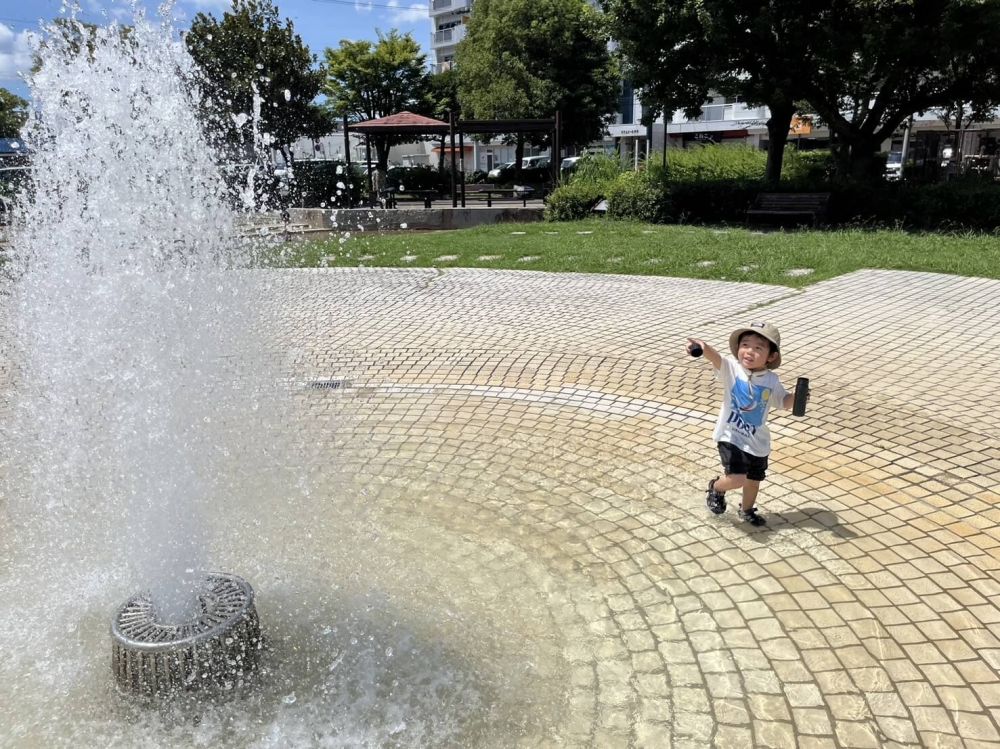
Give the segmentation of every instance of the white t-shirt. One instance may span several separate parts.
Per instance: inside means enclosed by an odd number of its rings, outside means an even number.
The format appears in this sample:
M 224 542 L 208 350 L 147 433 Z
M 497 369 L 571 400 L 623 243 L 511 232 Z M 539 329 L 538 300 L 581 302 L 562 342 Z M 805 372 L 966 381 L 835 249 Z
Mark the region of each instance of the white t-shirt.
M 730 355 L 724 355 L 715 375 L 723 385 L 723 395 L 722 404 L 713 437 L 716 442 L 729 442 L 745 452 L 760 457 L 766 457 L 771 450 L 770 435 L 766 422 L 768 412 L 772 408 L 782 408 L 784 399 L 787 394 L 778 377 L 772 370 L 750 373 Z

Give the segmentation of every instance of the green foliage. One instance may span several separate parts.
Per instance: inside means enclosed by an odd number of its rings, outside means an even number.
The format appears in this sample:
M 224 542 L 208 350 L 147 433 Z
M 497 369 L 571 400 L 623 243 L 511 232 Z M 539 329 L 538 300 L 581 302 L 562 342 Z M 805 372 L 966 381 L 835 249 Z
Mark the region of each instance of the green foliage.
M 618 155 L 598 154 L 587 154 L 577 162 L 576 168 L 570 178 L 571 183 L 589 183 L 596 184 L 602 187 L 617 178 L 625 170 Z
M 402 192 L 431 190 L 439 192 L 445 191 L 446 184 L 450 188 L 450 173 L 442 173 L 435 169 L 425 165 L 418 165 L 407 167 L 392 167 L 387 171 L 386 180 L 386 186 L 395 188 Z
M 986 112 L 1000 103 L 1000 46 L 986 41 L 983 29 L 1000 28 L 1000 1 L 953 0 L 881 2 L 854 0 L 810 6 L 808 12 L 791 0 L 605 0 L 612 31 L 626 62 L 626 71 L 648 103 L 669 110 L 680 108 L 697 113 L 711 89 L 726 96 L 738 94 L 749 104 L 765 104 L 771 109 L 770 140 L 787 138 L 788 119 L 802 101 L 833 130 L 839 143 L 836 165 L 840 178 L 872 179 L 877 170 L 872 165 L 872 156 L 910 114 L 962 102 L 973 112 Z
M 471 118 L 492 119 L 549 117 L 556 111 L 564 112 L 562 139 L 563 145 L 583 145 L 601 137 L 606 118 L 616 107 L 620 81 L 617 66 L 607 49 L 608 38 L 600 13 L 581 0 L 478 0 L 473 6 L 466 37 L 459 43 L 455 57 L 459 80 L 458 93 L 464 115 Z M 540 145 L 543 134 L 529 138 Z
M 827 150 L 802 151 L 789 147 L 786 151 L 783 172 L 784 179 L 790 183 L 798 183 L 816 186 L 830 183 L 833 179 L 835 166 L 831 152 Z
M 20 130 L 27 120 L 27 114 L 28 102 L 5 88 L 0 88 L 0 137 L 7 138 L 14 138 L 19 137 Z
M 344 162 L 333 160 L 327 161 L 300 161 L 293 166 L 291 179 L 286 180 L 283 188 L 288 192 L 282 196 L 282 204 L 299 207 L 345 207 L 349 205 L 348 196 L 353 196 L 351 203 L 357 205 L 360 201 L 364 177 L 356 164 L 348 168 Z M 273 189 L 281 189 L 276 184 Z
M 566 221 L 584 219 L 591 215 L 592 209 L 602 198 L 604 194 L 602 184 L 595 181 L 582 181 L 574 180 L 558 187 L 546 198 L 545 217 L 547 221 Z
M 410 34 L 401 34 L 393 28 L 388 34 L 378 33 L 378 42 L 341 40 L 339 49 L 326 48 L 325 52 L 327 75 L 323 88 L 328 98 L 327 106 L 338 117 L 346 116 L 353 121 L 369 120 L 394 114 L 405 110 L 416 111 L 427 104 L 429 77 L 425 68 L 426 57 Z M 381 171 L 387 168 L 390 146 L 413 141 L 414 137 L 386 136 L 371 136 L 376 150 L 378 167 Z
M 641 172 L 624 172 L 607 187 L 608 217 L 615 219 L 625 219 L 642 221 L 650 223 L 660 223 L 669 219 L 669 197 L 659 176 L 647 171 Z
M 458 72 L 455 66 L 439 72 L 432 73 L 428 76 L 424 103 L 422 103 L 419 111 L 431 117 L 446 121 L 450 112 L 458 113 L 460 109 L 458 94 Z
M 280 21 L 277 9 L 270 0 L 235 0 L 220 22 L 214 16 L 198 13 L 184 38 L 190 52 L 201 71 L 200 87 L 209 104 L 206 113 L 211 113 L 210 128 L 221 143 L 230 147 L 233 156 L 246 161 L 254 159 L 253 124 L 255 90 L 262 101 L 260 107 L 261 131 L 270 135 L 272 147 L 283 151 L 299 137 L 317 137 L 332 130 L 333 122 L 313 101 L 319 93 L 324 72 L 316 66 L 316 59 L 295 32 L 291 20 Z
M 766 164 L 766 153 L 750 146 L 705 145 L 682 149 L 667 149 L 667 166 L 665 178 L 671 182 L 734 180 L 763 180 Z M 650 170 L 659 175 L 663 172 L 660 161 L 653 159 L 650 163 Z
M 901 226 L 913 229 L 934 230 L 970 230 L 993 231 L 1000 229 L 1000 185 L 973 181 L 916 185 L 903 183 L 869 184 L 837 184 L 832 189 L 830 220 L 837 223 L 877 226 Z
M 734 180 L 718 180 L 714 181 L 696 181 L 671 184 L 669 191 L 671 203 L 671 220 L 681 223 L 710 224 L 743 224 L 746 217 L 746 211 L 758 193 L 765 189 L 760 181 Z

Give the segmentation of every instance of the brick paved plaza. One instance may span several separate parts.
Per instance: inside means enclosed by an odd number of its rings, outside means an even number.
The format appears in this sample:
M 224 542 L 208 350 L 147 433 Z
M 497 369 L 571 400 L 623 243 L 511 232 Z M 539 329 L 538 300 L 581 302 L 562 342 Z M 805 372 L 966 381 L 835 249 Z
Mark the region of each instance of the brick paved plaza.
M 404 550 L 411 574 L 376 585 L 459 609 L 472 633 L 451 633 L 476 651 L 528 670 L 517 675 L 525 705 L 523 745 L 801 747 L 1000 746 L 1000 464 L 995 364 L 1000 342 L 999 282 L 937 275 L 864 271 L 799 290 L 694 280 L 458 270 L 284 272 L 276 284 L 299 378 L 315 382 L 347 380 L 341 389 L 314 388 L 301 396 L 305 428 L 327 445 L 331 471 L 362 487 L 383 535 Z M 722 347 L 730 330 L 752 318 L 775 322 L 784 334 L 782 378 L 811 377 L 813 396 L 806 418 L 773 414 L 774 454 L 760 502 L 770 525 L 757 529 L 705 510 L 704 485 L 718 470 L 711 432 L 720 396 L 707 363 L 684 356 L 685 336 L 698 334 Z M 498 642 L 492 653 L 477 640 L 488 635 Z
M 331 695 L 360 711 L 369 732 L 348 745 L 500 747 L 1000 747 L 1000 463 L 996 365 L 1000 339 L 1000 281 L 868 270 L 800 289 L 696 280 L 467 270 L 462 269 L 268 271 L 262 300 L 276 321 L 275 344 L 295 387 L 286 425 L 298 445 L 289 458 L 289 474 L 304 477 L 309 492 L 288 502 L 273 497 L 259 507 L 219 507 L 242 531 L 217 543 L 215 562 L 252 580 L 277 658 L 298 662 L 280 687 L 252 704 L 263 720 L 203 721 L 199 740 L 174 736 L 173 745 L 318 746 L 348 710 Z M 731 329 L 752 319 L 775 322 L 783 335 L 783 381 L 809 376 L 813 394 L 806 418 L 772 414 L 774 453 L 759 502 L 770 524 L 756 529 L 705 510 L 705 484 L 719 471 L 711 434 L 720 396 L 708 363 L 685 356 L 685 337 L 696 334 L 722 347 Z M 68 569 L 63 615 L 81 604 L 94 647 L 77 656 L 71 636 L 41 660 L 65 659 L 84 682 L 107 684 L 106 633 L 111 584 L 99 573 L 114 555 L 82 544 Z M 21 698 L 3 687 L 25 727 L 14 745 L 30 746 L 48 715 L 79 745 L 110 735 L 92 717 L 118 709 L 106 694 L 96 708 L 83 685 Z M 48 552 L 42 535 L 18 548 L 16 521 L 0 517 L 9 567 L 0 571 L 0 589 L 13 598 L 46 585 L 33 571 Z M 34 633 L 0 634 L 9 642 L 0 675 L 8 685 L 35 668 Z

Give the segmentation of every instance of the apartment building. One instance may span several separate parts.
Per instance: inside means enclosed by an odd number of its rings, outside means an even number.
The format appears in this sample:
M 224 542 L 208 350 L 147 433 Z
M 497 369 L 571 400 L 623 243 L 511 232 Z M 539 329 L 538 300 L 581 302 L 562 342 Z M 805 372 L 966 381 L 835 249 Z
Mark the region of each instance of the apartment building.
M 433 29 L 431 36 L 431 49 L 434 56 L 434 70 L 438 72 L 448 69 L 453 64 L 455 51 L 458 44 L 464 38 L 473 0 L 429 0 L 429 14 Z

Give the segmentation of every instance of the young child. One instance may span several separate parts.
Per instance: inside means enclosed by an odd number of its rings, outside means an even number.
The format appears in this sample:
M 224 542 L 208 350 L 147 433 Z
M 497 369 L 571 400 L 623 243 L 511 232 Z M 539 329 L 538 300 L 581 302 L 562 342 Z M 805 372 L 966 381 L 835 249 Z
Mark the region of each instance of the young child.
M 774 325 L 753 322 L 732 332 L 729 341 L 730 355 L 723 356 L 710 345 L 699 339 L 688 338 L 689 354 L 699 347 L 715 369 L 715 375 L 722 383 L 725 393 L 713 437 L 717 443 L 725 476 L 712 479 L 708 484 L 707 506 L 715 515 L 726 511 L 725 492 L 742 488 L 742 501 L 739 518 L 755 526 L 765 525 L 766 519 L 757 512 L 755 504 L 761 482 L 765 477 L 771 445 L 766 420 L 770 408 L 792 408 L 795 393 L 786 391 L 774 371 L 781 363 L 779 330 Z

